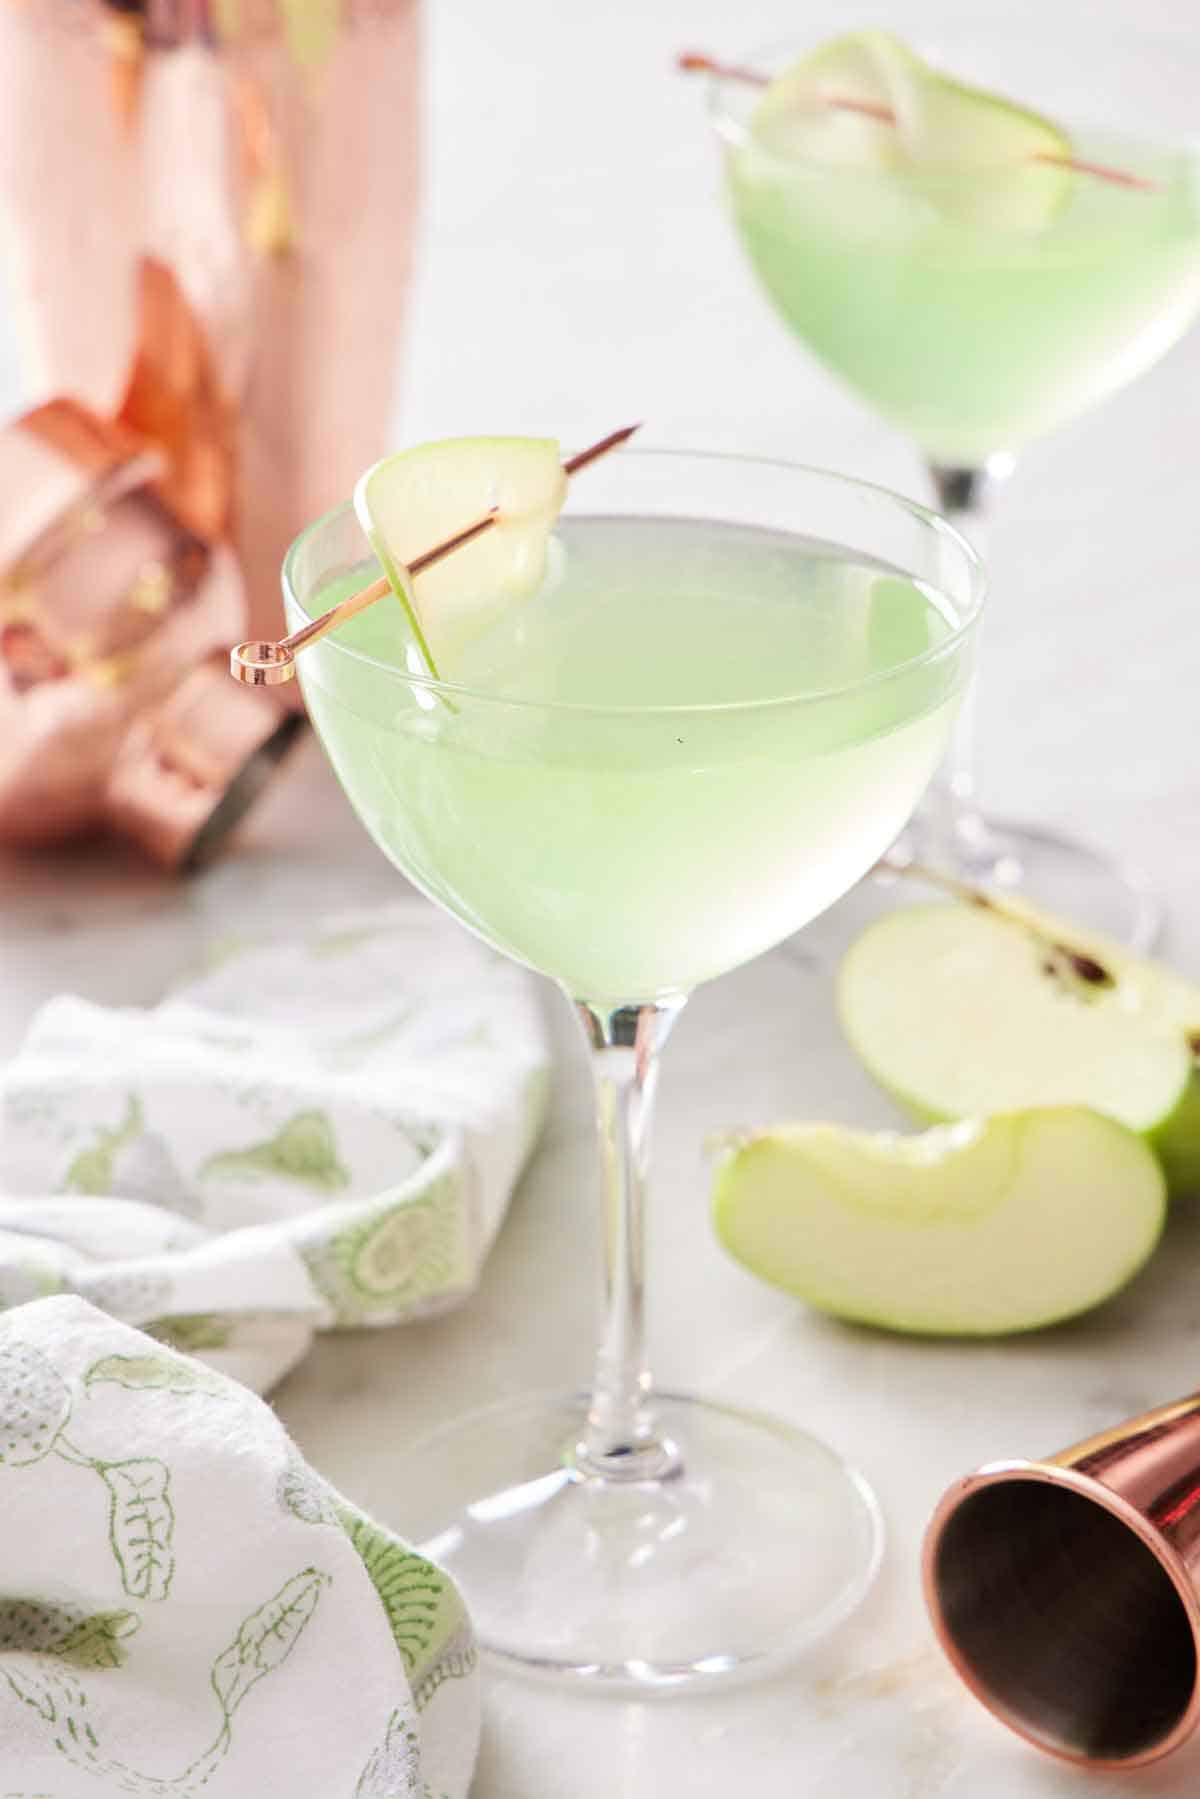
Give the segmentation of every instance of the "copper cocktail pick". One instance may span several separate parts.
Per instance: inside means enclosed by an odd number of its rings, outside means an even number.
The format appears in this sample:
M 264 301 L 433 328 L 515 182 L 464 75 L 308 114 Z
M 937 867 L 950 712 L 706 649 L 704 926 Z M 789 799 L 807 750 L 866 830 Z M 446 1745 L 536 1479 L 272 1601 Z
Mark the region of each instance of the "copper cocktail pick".
M 279 641 L 253 640 L 237 645 L 230 653 L 230 673 L 235 679 L 250 685 L 279 685 L 294 679 L 296 654 L 393 591 L 388 579 L 382 576 L 290 635 Z M 499 507 L 492 506 L 489 512 L 407 564 L 409 575 L 417 576 L 491 528 L 499 517 Z M 640 427 L 640 423 L 619 429 L 563 461 L 563 472 L 569 477 L 628 440 Z

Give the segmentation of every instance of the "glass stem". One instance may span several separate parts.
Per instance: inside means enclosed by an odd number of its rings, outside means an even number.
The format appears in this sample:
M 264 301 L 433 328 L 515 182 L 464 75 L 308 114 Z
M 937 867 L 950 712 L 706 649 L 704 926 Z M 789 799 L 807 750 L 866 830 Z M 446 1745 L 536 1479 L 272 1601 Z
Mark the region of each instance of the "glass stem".
M 623 1481 L 665 1478 L 680 1466 L 678 1448 L 659 1434 L 651 1403 L 651 1378 L 646 1362 L 644 1307 L 645 1206 L 652 1119 L 661 1050 L 685 1003 L 682 998 L 658 1004 L 609 1009 L 578 1000 L 575 1006 L 591 1048 L 602 1171 L 605 1250 L 605 1320 L 584 1432 L 573 1452 L 574 1465 L 585 1475 Z
M 947 872 L 971 873 L 971 863 L 986 854 L 988 832 L 977 803 L 975 728 L 975 680 L 963 698 L 945 758 L 919 814 L 913 831 L 915 859 Z M 1014 468 L 1014 458 L 1009 453 L 999 453 L 974 466 L 926 464 L 938 509 L 986 560 L 993 499 Z

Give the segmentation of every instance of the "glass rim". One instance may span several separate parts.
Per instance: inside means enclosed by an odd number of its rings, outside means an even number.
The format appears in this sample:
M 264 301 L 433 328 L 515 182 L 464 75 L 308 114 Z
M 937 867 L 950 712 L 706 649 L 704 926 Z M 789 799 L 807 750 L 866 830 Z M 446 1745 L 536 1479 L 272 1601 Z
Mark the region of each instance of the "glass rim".
M 339 641 L 334 631 L 320 640 L 320 646 L 429 695 L 449 701 L 502 706 L 536 712 L 583 716 L 670 717 L 764 712 L 776 708 L 814 705 L 879 688 L 952 654 L 976 627 L 988 590 L 988 581 L 981 555 L 948 520 L 931 507 L 879 484 L 810 464 L 734 452 L 637 447 L 618 452 L 622 459 L 705 462 L 774 470 L 811 478 L 882 501 L 904 512 L 960 554 L 969 584 L 959 615 L 945 637 L 915 655 L 859 679 L 834 686 L 750 699 L 661 705 L 613 704 L 514 697 L 413 672 Z M 308 624 L 321 614 L 311 613 L 297 591 L 291 574 L 297 557 L 308 543 L 337 520 L 356 515 L 352 500 L 346 500 L 319 516 L 298 534 L 285 553 L 281 574 L 285 597 Z M 363 534 L 364 559 L 375 555 Z M 908 570 L 898 569 L 899 574 L 918 580 Z M 838 548 L 854 548 L 838 542 Z
M 818 177 L 834 171 L 841 177 L 875 178 L 879 171 L 866 166 L 834 165 L 817 157 L 781 151 L 757 138 L 748 120 L 741 119 L 726 99 L 726 93 L 744 91 L 748 83 L 714 68 L 705 75 L 706 107 L 713 130 L 725 143 L 740 149 L 752 147 L 763 159 L 795 173 L 806 172 Z M 1000 160 L 963 167 L 933 166 L 921 170 L 923 186 L 960 188 L 984 175 L 1020 166 L 1008 161 Z M 730 68 L 753 68 L 758 60 L 766 63 L 786 53 L 802 54 L 806 49 L 819 50 L 822 41 L 790 36 L 758 45 L 729 59 Z M 1182 132 L 1170 137 L 1137 130 L 1122 133 L 1132 145 L 1149 150 L 1195 155 L 1200 154 L 1200 132 Z M 1061 127 L 1069 138 L 1071 131 L 1104 124 L 1104 120 L 1078 119 Z

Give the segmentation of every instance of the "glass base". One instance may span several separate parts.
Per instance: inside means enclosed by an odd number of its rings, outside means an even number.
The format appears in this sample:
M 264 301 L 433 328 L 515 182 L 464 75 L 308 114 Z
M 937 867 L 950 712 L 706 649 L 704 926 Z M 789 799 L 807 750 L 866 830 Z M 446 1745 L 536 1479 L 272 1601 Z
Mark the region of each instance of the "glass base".
M 1103 934 L 1142 954 L 1152 949 L 1163 925 L 1163 905 L 1139 872 L 1121 864 L 1110 855 L 1047 827 L 981 818 L 977 815 L 965 818 L 955 840 L 957 851 L 951 872 L 972 885 L 1018 895 L 1068 921 Z M 926 861 L 920 823 L 902 840 L 895 854 Z M 930 861 L 935 868 L 947 865 L 945 854 Z
M 778 1420 L 691 1398 L 658 1394 L 653 1403 L 662 1434 L 679 1450 L 679 1468 L 663 1480 L 585 1478 L 571 1464 L 588 1408 L 585 1398 L 537 1395 L 503 1403 L 454 1422 L 416 1446 L 420 1490 L 400 1521 L 404 1531 L 461 1583 L 482 1647 L 512 1669 L 617 1691 L 692 1688 L 758 1673 L 806 1648 L 847 1617 L 866 1592 L 880 1563 L 883 1530 L 876 1502 L 861 1477 L 818 1441 Z

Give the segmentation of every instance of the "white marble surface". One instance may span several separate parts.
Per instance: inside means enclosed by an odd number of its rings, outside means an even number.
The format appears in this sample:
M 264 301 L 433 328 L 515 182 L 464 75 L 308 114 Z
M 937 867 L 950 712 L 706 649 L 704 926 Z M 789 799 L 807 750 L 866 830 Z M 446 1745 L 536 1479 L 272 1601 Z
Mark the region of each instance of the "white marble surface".
M 1200 1214 L 1180 1210 L 1150 1271 L 1090 1320 L 1007 1345 L 927 1344 L 836 1326 L 757 1284 L 723 1257 L 708 1230 L 703 1136 L 723 1126 L 810 1115 L 883 1123 L 891 1116 L 837 1039 L 826 982 L 776 954 L 702 991 L 672 1041 L 664 1080 L 651 1237 L 652 1351 L 664 1381 L 778 1411 L 824 1435 L 858 1462 L 880 1493 L 891 1538 L 884 1576 L 856 1621 L 778 1680 L 698 1702 L 612 1703 L 491 1678 L 477 1799 L 720 1797 L 751 1787 L 759 1799 L 1044 1799 L 1081 1790 L 1081 1778 L 1026 1751 L 963 1699 L 932 1656 L 914 1582 L 919 1531 L 949 1478 L 993 1454 L 1044 1452 L 1195 1381 L 1200 1360 Z M 694 43 L 737 49 L 796 29 L 792 0 L 655 0 L 570 9 L 557 0 L 438 0 L 430 7 L 431 203 L 400 425 L 409 437 L 479 430 L 546 430 L 578 440 L 640 415 L 652 441 L 792 454 L 919 490 L 912 454 L 800 356 L 754 294 L 715 203 L 715 168 L 695 92 L 669 74 L 673 50 Z M 1146 863 L 1169 898 L 1172 957 L 1200 975 L 1200 849 L 1195 696 L 1200 689 L 1195 426 L 1200 385 L 1200 335 L 1102 412 L 1028 455 L 1009 491 L 994 554 L 996 589 L 982 701 L 986 796 L 997 808 L 1071 824 Z M 596 1295 L 590 1125 L 584 1071 L 562 1006 L 548 993 L 562 1055 L 552 1122 L 473 1303 L 455 1316 L 390 1333 L 326 1340 L 277 1396 L 281 1412 L 313 1460 L 345 1490 L 403 1526 L 407 1442 L 438 1416 L 585 1369 Z M 148 1002 L 222 937 L 395 893 L 398 880 L 360 833 L 310 742 L 220 866 L 184 887 L 89 851 L 0 863 L 0 1050 L 11 1051 L 39 1000 L 67 987 L 102 1001 Z M 1170 57 L 1195 28 L 1191 0 L 1106 0 L 1104 20 L 1142 23 L 1145 57 Z M 1200 1787 L 1200 1749 L 1141 1777 L 1092 1779 L 1088 1791 L 1193 1795 Z M 1042 20 L 1069 16 L 1046 0 Z

